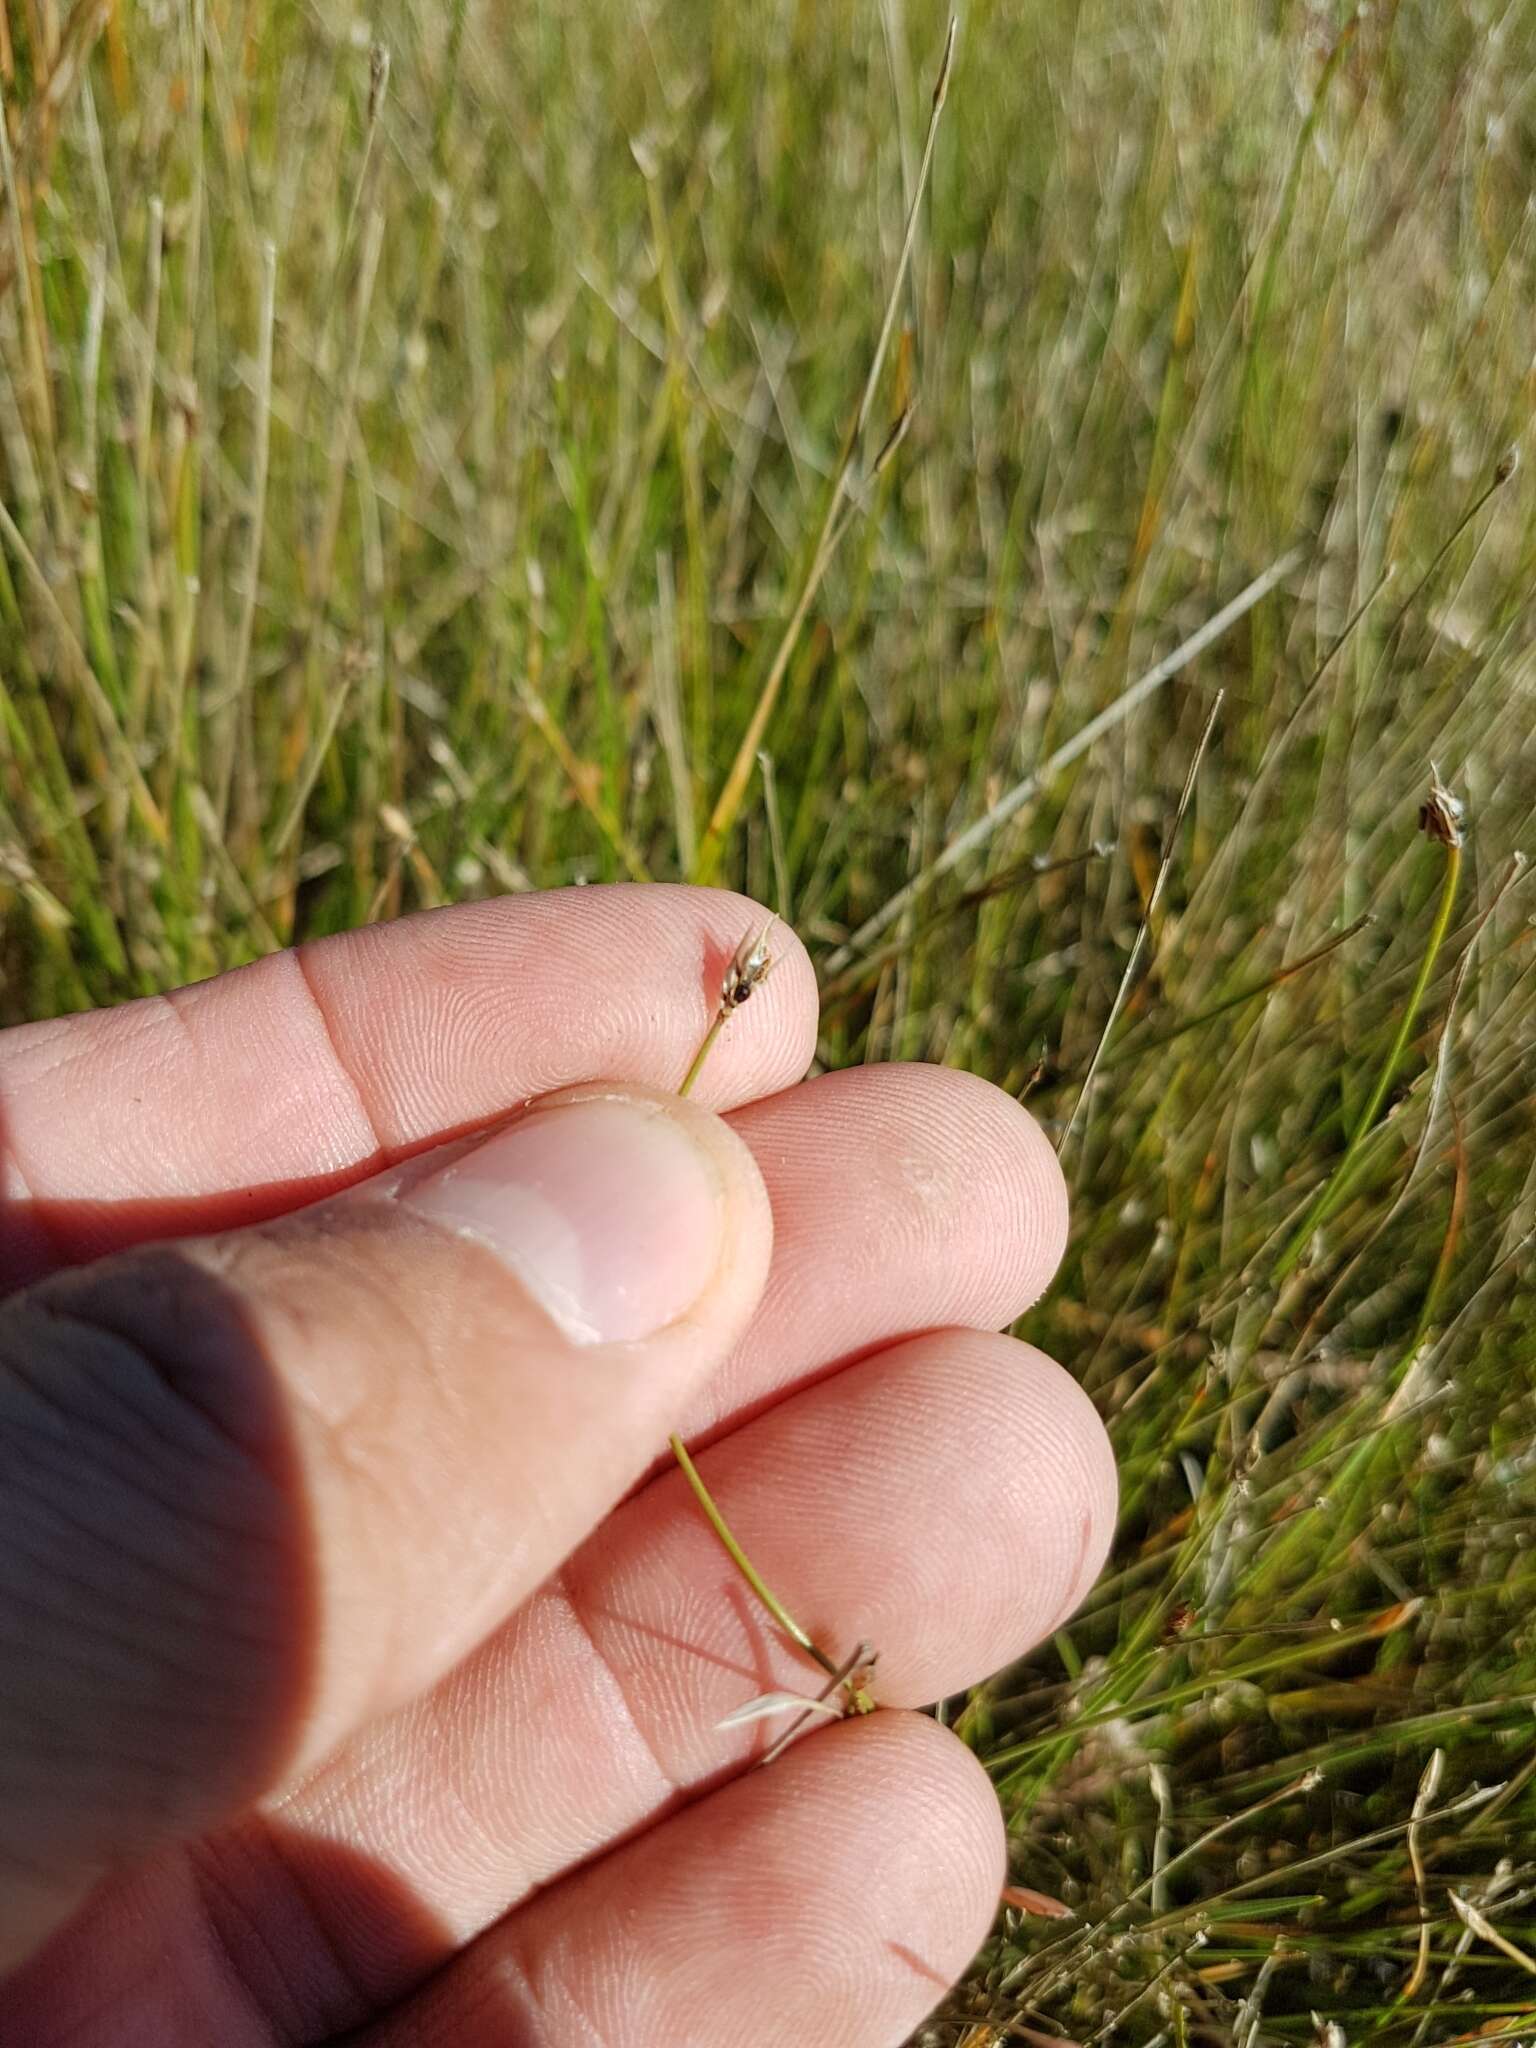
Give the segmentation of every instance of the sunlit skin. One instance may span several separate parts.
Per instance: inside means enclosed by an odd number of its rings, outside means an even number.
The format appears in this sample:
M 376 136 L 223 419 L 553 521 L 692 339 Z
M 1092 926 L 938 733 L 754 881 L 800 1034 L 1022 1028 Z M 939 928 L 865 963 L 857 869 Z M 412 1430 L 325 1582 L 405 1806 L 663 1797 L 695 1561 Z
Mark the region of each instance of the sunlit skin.
M 296 1213 L 556 1091 L 599 1081 L 673 1097 L 718 1003 L 723 970 L 764 911 L 726 892 L 615 888 L 495 901 L 328 941 L 165 999 L 0 1036 L 11 1285 L 165 1237 L 217 1232 L 194 1256 L 251 1291 L 279 1423 L 322 1428 L 323 1458 L 259 1475 L 294 1541 L 323 1547 L 326 1599 L 274 1622 L 256 1652 L 238 1614 L 189 1625 L 171 1595 L 113 1611 L 114 1655 L 180 1659 L 155 1730 L 63 1688 L 49 1730 L 0 1716 L 0 1926 L 21 1964 L 0 1987 L 0 2039 L 36 2048 L 265 2048 L 355 2039 L 371 2048 L 743 2045 L 896 2048 L 962 1970 L 993 1919 L 1005 1874 L 1001 1819 L 982 1771 L 954 1736 L 910 1711 L 980 1679 L 1045 1636 L 1087 1593 L 1114 1520 L 1113 1468 L 1098 1418 L 1065 1371 L 1000 1334 L 1047 1286 L 1065 1239 L 1065 1192 L 1050 1146 L 1023 1109 L 976 1078 L 928 1067 L 868 1068 L 801 1081 L 815 1048 L 815 978 L 793 933 L 775 924 L 773 973 L 730 1018 L 684 1106 L 737 1174 L 732 1259 L 678 1334 L 646 1341 L 620 1402 L 569 1423 L 583 1371 L 455 1239 L 331 1271 L 323 1222 Z M 0 1496 L 0 1636 L 88 1670 L 91 1552 L 49 1501 L 85 1498 L 66 1441 L 58 1476 Z M 665 1450 L 669 1430 L 684 1436 L 743 1546 L 819 1643 L 878 1645 L 878 1713 L 833 1724 L 813 1715 L 780 1760 L 753 1771 L 780 1725 L 726 1719 L 765 1692 L 816 1693 L 822 1676 L 752 1601 Z M 261 1726 L 262 1655 L 295 1674 L 282 1725 Z M 18 1390 L 0 1373 L 0 1457 Z M 251 1680 L 231 1692 L 228 1659 L 246 1656 Z M 131 1493 L 114 1525 L 133 1544 Z

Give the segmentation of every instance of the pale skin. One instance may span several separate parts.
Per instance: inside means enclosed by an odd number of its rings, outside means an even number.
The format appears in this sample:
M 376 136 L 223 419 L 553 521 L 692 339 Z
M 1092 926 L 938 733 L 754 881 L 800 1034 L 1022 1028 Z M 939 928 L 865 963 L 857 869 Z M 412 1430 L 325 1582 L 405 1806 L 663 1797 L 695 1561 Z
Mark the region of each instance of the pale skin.
M 773 975 L 729 1021 L 685 1105 L 674 1094 L 715 1008 L 723 966 L 763 911 L 725 891 L 613 888 L 489 902 L 328 941 L 168 998 L 0 1035 L 6 1304 L 0 1307 L 0 1973 L 0 2039 L 19 2048 L 556 2048 L 897 2048 L 985 1937 L 1006 1872 L 1001 1817 L 983 1773 L 955 1737 L 910 1710 L 979 1680 L 1050 1633 L 1091 1588 L 1112 1530 L 1115 1479 L 1103 1430 L 1074 1381 L 1032 1348 L 997 1334 L 1047 1286 L 1065 1238 L 1065 1194 L 1050 1146 L 1022 1109 L 977 1079 L 928 1067 L 867 1068 L 802 1082 L 815 1043 L 815 978 L 793 934 L 777 925 Z M 640 1336 L 577 1342 L 478 1240 L 409 1212 L 453 1144 L 551 1096 L 547 1117 L 659 1117 L 709 1166 L 717 1250 L 679 1253 L 694 1291 L 679 1315 Z M 752 1560 L 829 1654 L 877 1644 L 876 1715 L 807 1729 L 769 1768 L 754 1770 L 778 1726 L 718 1724 L 755 1694 L 818 1690 L 822 1676 L 752 1602 L 664 1449 L 679 1429 Z M 633 1227 L 663 1247 L 671 1211 L 640 1203 Z

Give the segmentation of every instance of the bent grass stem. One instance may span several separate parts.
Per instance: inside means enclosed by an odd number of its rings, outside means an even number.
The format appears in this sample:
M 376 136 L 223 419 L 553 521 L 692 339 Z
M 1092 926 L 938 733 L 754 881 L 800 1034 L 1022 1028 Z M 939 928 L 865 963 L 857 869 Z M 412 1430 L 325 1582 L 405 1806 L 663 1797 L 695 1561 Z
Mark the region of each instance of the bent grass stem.
M 686 1097 L 701 1073 L 714 1046 L 722 1031 L 727 1013 L 723 1006 L 717 1013 L 708 1030 L 699 1044 L 678 1092 L 680 1096 Z
M 1271 1282 L 1277 1289 L 1295 1271 L 1314 1233 L 1333 1212 L 1347 1190 L 1361 1152 L 1399 1068 L 1449 927 L 1459 888 L 1462 859 L 1461 833 L 1454 814 L 1450 814 L 1449 827 L 1427 822 L 1424 828 L 1445 846 L 1446 860 L 1440 897 L 1419 968 L 1385 1059 L 1339 1160 L 1318 1191 L 1276 1263 Z M 1436 808 L 1437 798 L 1444 795 L 1437 778 L 1424 814 L 1427 820 L 1439 820 L 1443 814 Z
M 738 1542 L 710 1493 L 680 1437 L 674 1434 L 668 1439 L 674 1455 L 718 1539 L 748 1585 L 779 1626 L 834 1680 L 840 1680 L 844 1673 L 819 1647 L 766 1584 Z
M 862 1680 L 862 1667 L 873 1658 L 863 1656 L 864 1644 L 844 1665 L 835 1664 L 766 1584 L 731 1530 L 679 1434 L 669 1434 L 669 1446 L 714 1533 L 743 1579 L 778 1626 L 827 1676 L 830 1682 L 821 1697 L 842 1686 L 851 1712 L 871 1712 L 875 1704 Z M 769 945 L 774 920 L 770 917 L 759 932 L 746 934 L 726 968 L 715 1013 L 677 1091 L 682 1098 L 689 1095 L 732 1013 L 747 1001 L 772 970 L 773 958 Z M 763 1761 L 771 1761 L 785 1745 L 782 1737 L 768 1752 Z

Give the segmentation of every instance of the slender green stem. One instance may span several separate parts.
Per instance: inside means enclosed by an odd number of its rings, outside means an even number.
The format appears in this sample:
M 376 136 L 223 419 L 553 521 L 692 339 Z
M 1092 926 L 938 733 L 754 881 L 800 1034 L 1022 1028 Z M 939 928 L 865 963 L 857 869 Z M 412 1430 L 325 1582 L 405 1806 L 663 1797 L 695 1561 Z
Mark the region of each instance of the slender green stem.
M 1160 1035 L 1136 1043 L 1125 1041 L 1107 1051 L 1100 1065 L 1100 1072 L 1123 1063 L 1127 1059 L 1139 1059 L 1170 1044 L 1217 1018 L 1283 985 L 1340 948 L 1372 922 L 1373 913 L 1365 912 L 1345 929 L 1316 948 L 1263 979 L 1250 983 L 1211 1007 L 1179 1022 Z
M 1276 1265 L 1271 1279 L 1276 1288 L 1287 1279 L 1299 1262 L 1315 1230 L 1330 1216 L 1345 1192 L 1365 1140 L 1371 1130 L 1400 1065 L 1450 923 L 1458 890 L 1462 862 L 1461 845 L 1449 842 L 1446 847 L 1446 862 L 1442 891 L 1419 970 L 1392 1041 L 1362 1113 L 1357 1120 L 1341 1158 L 1318 1191 Z
M 848 1676 L 818 1646 L 762 1579 L 738 1542 L 706 1486 L 681 1438 L 675 1433 L 668 1438 L 673 1453 L 719 1541 L 752 1591 L 782 1630 L 838 1684 L 847 1683 Z M 728 995 L 724 997 L 691 1062 L 678 1092 L 680 1096 L 688 1096 L 720 1035 L 732 1008 Z M 766 955 L 757 978 L 767 973 Z
M 679 1096 L 684 1097 L 689 1095 L 707 1060 L 719 1036 L 728 1013 L 723 1007 L 718 1011 L 707 1032 L 701 1041 L 678 1091 Z
M 1458 1152 L 1449 1217 L 1439 1253 L 1401 1369 L 1405 1372 L 1416 1357 L 1429 1334 L 1451 1273 L 1461 1232 L 1467 1197 L 1467 1175 L 1458 1119 Z
M 712 1497 L 680 1437 L 673 1433 L 669 1440 L 672 1451 L 717 1537 L 746 1582 L 779 1626 L 830 1676 L 840 1683 L 845 1675 L 819 1647 L 767 1586 L 740 1546 Z
M 735 822 L 802 629 L 850 518 L 842 518 L 856 454 L 870 415 L 901 304 L 902 293 L 917 234 L 922 201 L 932 167 L 940 118 L 946 97 L 959 24 L 951 17 L 931 105 L 924 149 L 907 215 L 905 230 L 877 342 L 855 416 L 844 441 L 828 494 L 824 514 L 793 612 L 782 635 L 747 726 L 711 814 L 690 879 L 704 884 L 715 880 L 727 838 Z M 876 459 L 876 468 L 888 457 L 905 425 L 900 420 Z

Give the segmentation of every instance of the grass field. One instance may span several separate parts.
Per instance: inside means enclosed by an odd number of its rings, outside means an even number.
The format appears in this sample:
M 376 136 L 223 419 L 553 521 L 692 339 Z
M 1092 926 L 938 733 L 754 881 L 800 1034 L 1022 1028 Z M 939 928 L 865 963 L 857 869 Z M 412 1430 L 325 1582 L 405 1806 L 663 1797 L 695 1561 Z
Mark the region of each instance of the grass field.
M 1111 1422 L 1125 1482 L 1118 1552 L 1083 1614 L 1025 1665 L 944 1711 L 990 1766 L 1010 1818 L 1017 1878 L 1073 1908 L 1058 1921 L 1011 1911 L 927 2045 L 1087 2042 L 1444 2042 L 1529 2034 L 1536 2005 L 1536 1153 L 1536 893 L 1517 861 L 1536 807 L 1535 494 L 1518 454 L 1534 409 L 1536 6 L 1384 0 L 1358 15 L 1280 0 L 978 0 L 965 12 L 906 279 L 898 275 L 946 21 L 926 0 L 380 0 L 370 19 L 328 0 L 12 0 L 0 69 L 9 121 L 0 252 L 0 966 L 8 1021 L 172 986 L 305 936 L 455 898 L 626 874 L 728 880 L 781 906 L 824 967 L 826 1064 L 918 1057 L 967 1066 L 1026 1098 L 1060 1143 L 1077 1208 L 1068 1264 L 1028 1333 L 1074 1366 Z M 897 319 L 825 548 L 817 549 L 888 298 Z M 1433 763 L 1466 810 L 1463 847 L 1420 828 Z M 1166 660 L 1245 591 L 1242 614 L 1177 663 Z

